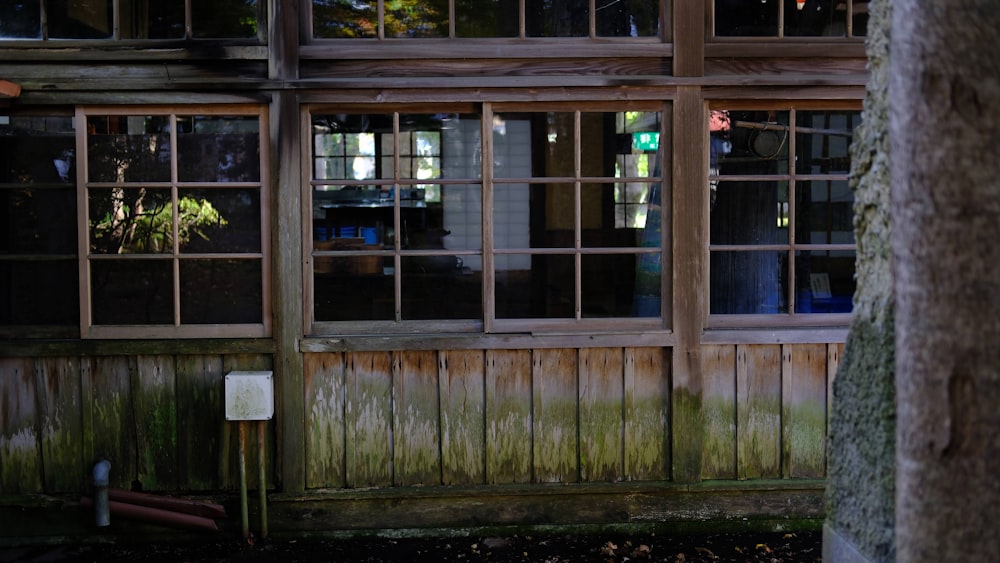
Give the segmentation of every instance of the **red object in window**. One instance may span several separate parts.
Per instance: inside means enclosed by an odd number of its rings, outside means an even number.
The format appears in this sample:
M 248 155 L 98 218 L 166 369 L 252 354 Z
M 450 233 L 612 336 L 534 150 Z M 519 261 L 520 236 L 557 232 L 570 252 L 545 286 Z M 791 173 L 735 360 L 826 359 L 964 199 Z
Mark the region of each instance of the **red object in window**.
M 802 10 L 804 7 L 806 0 L 796 0 L 796 4 L 797 10 Z

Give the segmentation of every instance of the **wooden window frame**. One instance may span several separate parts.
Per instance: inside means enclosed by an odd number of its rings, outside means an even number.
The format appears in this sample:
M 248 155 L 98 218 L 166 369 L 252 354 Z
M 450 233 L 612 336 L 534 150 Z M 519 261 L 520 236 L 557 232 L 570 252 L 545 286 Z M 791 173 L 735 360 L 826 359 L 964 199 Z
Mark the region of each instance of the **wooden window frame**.
M 454 113 L 469 113 L 481 116 L 482 160 L 482 251 L 449 251 L 458 254 L 481 254 L 483 263 L 482 301 L 483 315 L 481 319 L 452 321 L 444 320 L 401 320 L 398 308 L 400 297 L 399 274 L 395 276 L 396 321 L 314 321 L 313 248 L 307 241 L 312 241 L 312 149 L 302 151 L 303 190 L 302 194 L 303 278 L 303 330 L 310 338 L 336 334 L 428 334 L 432 333 L 505 334 L 517 333 L 546 334 L 625 333 L 665 334 L 669 332 L 672 288 L 670 253 L 671 221 L 670 157 L 671 104 L 669 100 L 645 101 L 607 101 L 584 102 L 501 102 L 421 104 L 339 104 L 335 106 L 321 103 L 303 105 L 301 115 L 302 147 L 311 147 L 311 116 L 328 112 L 344 113 L 357 112 L 386 114 L 448 111 Z M 583 177 L 580 173 L 579 153 L 581 140 L 578 126 L 574 141 L 576 157 L 575 176 L 570 178 L 540 177 L 495 179 L 493 172 L 493 114 L 506 111 L 517 112 L 575 112 L 577 122 L 581 113 L 594 112 L 654 111 L 661 114 L 660 153 L 663 160 L 661 176 L 641 179 L 661 185 L 661 244 L 656 251 L 643 247 L 617 248 L 582 248 L 580 241 L 579 207 L 575 210 L 577 234 L 575 248 L 494 248 L 493 225 L 493 194 L 495 185 L 506 183 L 545 183 L 554 180 L 572 182 L 578 202 L 581 183 L 590 181 L 615 182 L 622 178 Z M 657 253 L 661 256 L 661 315 L 656 317 L 610 318 L 585 318 L 577 308 L 575 318 L 496 319 L 495 297 L 494 257 L 503 254 L 572 254 L 577 264 L 574 273 L 574 294 L 577 304 L 581 298 L 581 271 L 578 263 L 584 255 L 615 254 L 644 254 Z M 394 255 L 399 272 L 399 248 L 384 253 Z M 387 183 L 391 179 L 365 183 Z
M 79 106 L 76 111 L 78 248 L 80 275 L 80 338 L 135 339 L 168 338 L 263 338 L 271 335 L 270 198 L 270 165 L 268 107 L 256 105 L 160 105 L 154 106 Z M 171 126 L 171 180 L 167 182 L 135 182 L 136 187 L 152 185 L 170 189 L 175 201 L 178 189 L 208 185 L 260 189 L 260 252 L 178 254 L 176 248 L 170 253 L 174 278 L 172 298 L 174 325 L 93 325 L 92 318 L 90 265 L 95 256 L 90 252 L 89 209 L 88 194 L 91 187 L 103 188 L 118 184 L 88 181 L 87 118 L 92 115 L 109 116 L 144 115 L 168 116 L 173 121 L 178 116 L 235 116 L 258 117 L 259 123 L 260 178 L 255 182 L 186 182 L 178 180 L 177 127 Z M 180 319 L 180 286 L 178 282 L 179 261 L 183 259 L 220 259 L 229 257 L 261 260 L 261 322 L 244 324 L 181 324 Z M 140 255 L 116 255 L 114 259 L 134 261 L 148 259 Z M 176 231 L 178 219 L 174 214 L 173 223 Z
M 770 49 L 776 48 L 783 50 L 787 49 L 787 53 L 783 52 L 778 56 L 787 56 L 795 50 L 797 45 L 806 44 L 832 43 L 845 45 L 864 43 L 865 36 L 853 36 L 853 20 L 852 15 L 858 13 L 867 13 L 869 0 L 837 0 L 841 3 L 845 4 L 846 30 L 845 36 L 785 36 L 784 31 L 785 3 L 779 0 L 778 8 L 779 12 L 776 35 L 762 36 L 715 36 L 715 29 L 716 14 L 715 10 L 716 0 L 704 0 L 706 13 L 706 26 L 705 31 L 706 43 L 728 43 L 755 44 L 760 45 L 776 42 L 788 46 L 784 48 L 771 45 Z M 744 53 L 744 56 L 761 56 L 754 53 Z M 826 52 L 822 56 L 831 56 L 831 52 Z
M 796 111 L 862 111 L 861 100 L 761 100 L 720 99 L 706 101 L 706 117 L 713 110 L 766 111 L 766 110 L 789 111 L 789 122 L 793 126 L 788 136 L 790 167 L 788 174 L 756 176 L 751 179 L 788 181 L 789 194 L 794 193 L 796 180 L 849 180 L 849 174 L 797 174 L 794 165 L 795 145 L 794 124 Z M 706 299 L 704 314 L 706 329 L 725 329 L 820 328 L 848 326 L 852 313 L 801 313 L 791 312 L 771 314 L 712 314 L 708 309 L 708 299 Z M 820 244 L 798 243 L 790 238 L 788 243 L 769 245 L 712 245 L 706 236 L 704 252 L 705 256 L 705 269 L 709 267 L 711 251 L 724 251 L 734 246 L 744 249 L 751 247 L 757 250 L 776 250 L 790 254 L 789 271 L 784 281 L 789 283 L 788 294 L 794 293 L 795 283 L 794 265 L 796 250 L 857 250 L 857 244 Z M 707 122 L 702 130 L 705 136 L 705 167 L 709 165 L 709 128 Z M 707 180 L 747 180 L 749 176 L 728 176 L 709 174 Z M 794 229 L 794 202 L 788 212 L 792 223 L 789 229 Z M 706 208 L 705 213 L 706 221 L 705 228 L 709 229 L 708 218 L 709 214 Z M 707 282 L 703 290 L 707 296 L 710 289 Z M 706 271 L 705 280 L 711 280 Z

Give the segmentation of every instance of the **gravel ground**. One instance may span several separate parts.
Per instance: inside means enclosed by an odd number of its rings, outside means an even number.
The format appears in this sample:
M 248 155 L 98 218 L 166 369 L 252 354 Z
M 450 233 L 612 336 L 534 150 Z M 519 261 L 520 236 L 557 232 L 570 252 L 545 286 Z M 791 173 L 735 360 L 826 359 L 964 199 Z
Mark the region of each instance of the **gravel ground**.
M 170 543 L 0 548 L 0 563 L 59 562 L 140 562 L 187 563 L 272 562 L 288 563 L 309 562 L 396 563 L 419 561 L 445 562 L 544 563 L 705 562 L 729 562 L 804 563 L 821 561 L 821 532 L 796 532 L 792 533 L 747 533 L 671 536 L 651 534 L 624 535 L 616 534 L 512 536 L 508 537 L 410 538 L 405 539 L 373 538 L 341 540 L 299 540 L 256 542 L 211 541 L 191 543 Z

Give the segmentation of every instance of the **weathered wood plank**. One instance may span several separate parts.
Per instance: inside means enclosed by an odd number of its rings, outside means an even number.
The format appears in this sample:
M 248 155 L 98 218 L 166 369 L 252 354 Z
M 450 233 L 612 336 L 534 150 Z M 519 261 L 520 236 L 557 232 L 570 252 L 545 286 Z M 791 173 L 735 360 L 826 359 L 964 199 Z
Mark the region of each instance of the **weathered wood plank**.
M 344 421 L 345 397 L 345 378 L 344 355 L 339 353 L 304 354 L 304 391 L 306 416 L 305 441 L 306 488 L 342 487 L 346 485 L 345 448 L 346 439 Z
M 826 410 L 828 414 L 826 422 L 826 427 L 827 435 L 829 435 L 829 419 L 829 415 L 832 411 L 832 403 L 834 399 L 833 390 L 834 382 L 844 350 L 844 342 L 829 344 L 827 350 L 827 384 L 826 395 L 827 399 Z
M 487 350 L 486 355 L 486 475 L 488 483 L 526 483 L 531 481 L 531 460 L 532 448 L 531 425 L 532 373 L 531 352 L 527 350 Z
M 135 478 L 143 491 L 172 490 L 177 487 L 177 406 L 175 365 L 173 356 L 136 356 L 136 369 L 131 381 L 131 393 L 135 414 L 137 467 Z
M 442 484 L 481 484 L 485 482 L 485 380 L 484 353 L 480 351 L 442 351 L 439 356 L 440 412 L 442 472 Z
M 580 349 L 579 356 L 579 383 L 578 387 L 580 450 L 580 473 L 582 481 L 618 481 L 624 479 L 624 390 L 623 351 L 619 348 Z
M 703 415 L 705 423 L 705 433 L 702 463 L 702 475 L 704 479 L 736 479 L 736 423 L 737 419 L 736 398 L 736 347 L 731 345 L 710 345 L 702 348 L 703 383 Z
M 222 356 L 214 355 L 183 355 L 176 358 L 178 453 L 178 480 L 187 489 L 195 491 L 220 489 L 238 483 L 230 476 L 236 466 L 235 452 L 229 448 L 227 425 L 224 414 L 224 377 Z
M 577 389 L 578 363 L 577 350 L 571 349 L 533 350 L 532 365 L 533 408 L 532 416 L 533 476 L 535 482 L 579 482 L 578 449 L 578 394 Z
M 0 358 L 0 492 L 5 494 L 42 492 L 42 453 L 37 426 L 35 371 L 32 360 L 28 358 Z
M 785 346 L 783 356 L 788 358 L 789 375 L 785 380 L 782 403 L 783 447 L 783 474 L 787 477 L 819 478 L 825 475 L 827 346 L 822 344 Z
M 84 408 L 90 411 L 91 426 L 88 430 L 93 435 L 92 452 L 85 452 L 85 456 L 93 460 L 107 459 L 111 464 L 109 486 L 130 489 L 137 476 L 137 447 L 136 424 L 131 389 L 131 373 L 135 368 L 131 358 L 123 356 L 94 357 L 85 360 L 87 366 L 82 375 L 90 380 L 86 387 L 90 390 L 90 396 L 83 398 Z M 204 464 L 204 458 L 200 457 L 197 463 Z
M 781 346 L 763 345 L 739 345 L 737 349 L 737 458 L 739 479 L 773 478 L 780 477 L 781 431 L 780 425 L 781 405 Z
M 347 354 L 345 380 L 347 393 L 345 409 L 346 449 L 346 479 L 348 487 L 373 487 L 388 486 L 392 484 L 392 386 L 393 382 L 391 354 L 387 352 L 362 352 Z
M 397 352 L 394 358 L 393 378 L 394 382 L 393 405 L 393 456 L 394 468 L 393 483 L 399 486 L 441 484 L 439 392 L 437 354 L 429 351 L 414 352 Z
M 51 493 L 78 492 L 84 490 L 87 480 L 89 460 L 85 460 L 83 454 L 83 429 L 81 393 L 80 364 L 78 359 L 67 357 L 36 358 L 36 387 L 38 395 L 38 424 L 40 435 L 41 451 L 44 468 L 43 475 L 45 491 Z
M 668 363 L 662 348 L 624 348 L 624 387 L 625 439 L 624 444 L 625 480 L 669 480 L 669 390 Z

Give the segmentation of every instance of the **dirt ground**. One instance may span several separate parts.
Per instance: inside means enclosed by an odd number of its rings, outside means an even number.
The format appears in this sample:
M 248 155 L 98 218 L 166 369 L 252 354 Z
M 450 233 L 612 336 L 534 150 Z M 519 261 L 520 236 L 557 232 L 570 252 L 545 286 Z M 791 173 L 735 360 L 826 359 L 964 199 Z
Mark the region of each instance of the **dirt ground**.
M 339 540 L 223 541 L 113 545 L 100 545 L 0 548 L 0 563 L 83 562 L 127 562 L 200 563 L 271 562 L 288 563 L 311 562 L 390 563 L 414 562 L 575 563 L 585 562 L 622 563 L 668 562 L 673 563 L 702 562 L 730 562 L 801 563 L 821 561 L 821 532 L 795 532 L 791 533 L 747 533 L 671 536 L 652 534 L 623 535 L 615 534 L 511 536 L 506 537 L 410 538 L 405 539 L 373 538 Z

